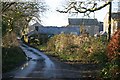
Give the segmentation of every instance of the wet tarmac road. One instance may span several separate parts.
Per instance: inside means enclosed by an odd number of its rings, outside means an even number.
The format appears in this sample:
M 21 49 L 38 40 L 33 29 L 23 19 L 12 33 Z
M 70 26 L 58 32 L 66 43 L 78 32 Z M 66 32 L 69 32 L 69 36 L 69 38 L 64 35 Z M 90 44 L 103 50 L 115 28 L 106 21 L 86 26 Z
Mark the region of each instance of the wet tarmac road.
M 70 78 L 68 79 L 72 78 L 72 80 L 76 78 L 86 77 L 83 74 L 87 75 L 85 74 L 87 73 L 89 74 L 88 70 L 86 73 L 85 71 L 74 70 L 71 66 L 64 64 L 63 63 L 52 60 L 42 52 L 41 52 L 38 50 L 34 48 L 28 46 L 24 44 L 21 45 L 23 46 L 20 46 L 25 53 L 27 57 L 28 61 L 16 70 L 10 72 L 3 75 L 3 78 L 10 78 L 16 80 L 14 79 L 27 80 L 25 79 L 29 80 L 33 80 L 38 79 L 36 80 L 41 79 L 39 80 L 45 79 L 49 79 L 47 80 L 53 79 L 51 80 L 55 79 L 58 80 L 56 79 L 64 80 L 66 77 L 67 79 Z M 89 77 L 91 77 L 90 75 Z

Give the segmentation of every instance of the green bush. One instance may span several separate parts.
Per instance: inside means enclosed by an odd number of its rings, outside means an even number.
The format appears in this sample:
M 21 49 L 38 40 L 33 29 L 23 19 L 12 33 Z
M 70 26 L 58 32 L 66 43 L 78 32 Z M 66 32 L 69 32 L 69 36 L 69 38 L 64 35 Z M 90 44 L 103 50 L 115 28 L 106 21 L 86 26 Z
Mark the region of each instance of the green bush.
M 97 63 L 101 63 L 103 66 L 108 60 L 105 50 L 104 52 L 100 51 L 99 51 L 91 55 L 90 56 L 90 60 L 95 61 Z
M 4 47 L 2 49 L 2 69 L 3 73 L 11 70 L 15 68 L 19 65 L 20 65 L 21 62 L 22 64 L 24 60 L 25 62 L 26 58 L 22 50 L 18 47 L 12 47 L 8 48 Z
M 78 60 L 82 61 L 80 60 L 85 61 L 93 61 L 93 60 L 97 62 L 102 62 L 102 60 L 106 60 L 106 52 L 105 54 L 107 42 L 105 43 L 104 41 L 106 40 L 102 37 L 97 37 L 99 38 L 92 37 L 80 36 L 74 35 L 62 34 L 58 34 L 60 35 L 56 35 L 49 40 L 47 44 L 47 49 L 55 53 L 52 55 L 57 55 L 63 60 Z
M 120 76 L 120 59 L 118 60 L 117 58 L 116 60 L 112 62 L 108 62 L 104 65 L 106 66 L 103 66 L 103 68 L 100 73 L 100 77 L 103 78 L 109 78 L 111 80 L 118 80 L 120 78 L 119 74 Z
M 47 42 L 49 38 L 49 35 L 47 34 L 31 34 L 33 35 L 29 36 L 29 44 L 32 45 L 38 46 L 41 45 L 46 45 Z

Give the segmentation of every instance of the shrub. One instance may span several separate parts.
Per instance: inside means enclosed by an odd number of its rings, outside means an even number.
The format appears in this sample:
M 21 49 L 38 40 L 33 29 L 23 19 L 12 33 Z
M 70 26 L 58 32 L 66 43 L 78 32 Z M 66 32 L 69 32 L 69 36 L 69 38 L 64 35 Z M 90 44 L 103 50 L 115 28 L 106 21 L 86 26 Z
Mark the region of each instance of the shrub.
M 119 28 L 117 32 L 115 32 L 115 33 L 112 37 L 107 47 L 107 55 L 109 59 L 109 62 L 107 63 L 106 64 L 102 71 L 101 72 L 101 76 L 104 78 L 110 78 L 112 80 L 116 80 L 120 78 L 120 30 Z
M 29 38 L 29 44 L 33 46 L 43 45 L 47 45 L 46 44 L 48 40 L 50 35 L 46 34 L 33 34 L 27 38 Z
M 100 61 L 96 61 L 100 59 L 93 58 L 95 55 L 95 57 L 100 55 L 102 60 L 105 56 L 105 54 L 104 54 L 107 42 L 106 43 L 102 42 L 104 41 L 103 38 L 99 37 L 100 38 L 91 37 L 81 36 L 83 35 L 79 36 L 75 35 L 63 34 L 58 34 L 60 35 L 56 35 L 49 40 L 47 44 L 47 48 L 51 51 L 54 52 L 54 55 L 58 55 L 59 57 L 63 59 L 64 58 L 66 60 L 77 60 L 88 61 L 93 60 L 97 62 L 102 62 Z
M 115 32 L 115 33 L 112 37 L 112 38 L 109 44 L 108 45 L 107 49 L 108 55 L 109 58 L 112 59 L 118 56 L 119 54 L 120 56 L 120 30 L 119 28 L 117 32 Z
M 20 63 L 23 63 L 23 61 L 26 61 L 26 56 L 25 56 L 23 51 L 18 47 L 12 47 L 8 48 L 4 47 L 2 49 L 2 69 L 3 73 L 11 70 L 17 67 L 18 66 L 20 66 Z
M 16 34 L 13 32 L 7 32 L 2 38 L 2 45 L 3 47 L 7 47 L 18 46 L 19 44 L 19 42 L 18 42 Z

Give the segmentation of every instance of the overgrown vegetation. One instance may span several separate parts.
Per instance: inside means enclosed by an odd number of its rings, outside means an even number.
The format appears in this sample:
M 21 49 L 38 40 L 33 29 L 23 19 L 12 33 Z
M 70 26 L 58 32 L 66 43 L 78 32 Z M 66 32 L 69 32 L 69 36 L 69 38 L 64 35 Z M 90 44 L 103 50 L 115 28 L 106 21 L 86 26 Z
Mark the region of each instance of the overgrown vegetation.
M 111 41 L 110 42 L 107 47 L 107 55 L 109 59 L 108 60 L 108 61 L 101 72 L 101 76 L 104 78 L 110 78 L 112 80 L 116 80 L 120 78 L 120 30 L 119 28 L 117 32 L 115 32 L 115 33 L 112 37 Z
M 20 64 L 26 61 L 25 55 L 24 55 L 22 50 L 18 47 L 13 47 L 9 48 L 3 47 L 2 50 L 2 71 L 3 73 L 11 70 L 17 67 L 18 66 L 22 65 Z
M 21 63 L 25 61 L 26 60 L 25 56 L 26 57 L 23 52 L 18 46 L 19 46 L 19 43 L 16 37 L 16 34 L 14 32 L 8 33 L 10 32 L 6 33 L 7 34 L 3 36 L 3 38 L 2 45 L 3 43 L 2 48 L 2 71 L 3 73 L 11 70 L 15 68 Z
M 93 61 L 97 63 L 100 62 L 105 61 L 107 60 L 106 56 L 107 58 L 106 53 L 106 49 L 107 41 L 105 37 L 101 36 L 102 37 L 97 37 L 97 38 L 85 36 L 86 35 L 80 36 L 74 35 L 64 34 L 61 34 L 57 35 L 53 36 L 55 37 L 51 37 L 47 43 L 47 45 L 41 45 L 37 47 L 43 50 L 48 51 L 47 53 L 52 55 L 57 56 L 61 58 L 61 60 L 76 61 L 82 61 L 86 62 L 89 61 Z M 41 41 L 40 39 L 39 41 Z
M 34 34 L 30 36 L 29 37 L 29 44 L 34 46 L 41 45 L 43 46 L 44 44 L 45 46 L 49 38 L 49 35 L 47 34 Z
M 61 34 L 57 35 L 53 37 L 49 40 L 47 45 L 47 49 L 52 52 L 52 54 L 60 57 L 62 61 L 63 60 L 74 61 L 74 60 L 86 62 L 96 62 L 96 63 L 105 61 L 107 60 L 106 51 L 106 47 L 107 43 L 106 39 L 103 38 L 105 37 L 96 37 L 98 38 L 85 36 L 70 35 L 64 34 Z

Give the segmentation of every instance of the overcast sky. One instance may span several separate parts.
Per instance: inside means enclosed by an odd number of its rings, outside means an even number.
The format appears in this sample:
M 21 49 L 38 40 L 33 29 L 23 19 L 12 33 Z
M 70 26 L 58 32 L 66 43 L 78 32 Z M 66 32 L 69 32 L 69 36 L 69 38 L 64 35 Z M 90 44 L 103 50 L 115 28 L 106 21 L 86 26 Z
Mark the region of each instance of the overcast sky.
M 56 9 L 60 8 L 64 2 L 63 1 L 65 0 L 45 0 L 47 4 L 49 7 L 49 11 L 48 11 L 45 13 L 45 17 L 42 18 L 42 24 L 46 26 L 63 26 L 68 25 L 68 17 L 72 17 L 68 14 L 65 14 L 57 12 Z M 95 12 L 95 18 L 99 19 L 97 20 L 99 21 L 103 21 L 103 20 L 105 16 L 108 11 L 108 7 L 106 7 L 100 10 Z M 74 18 L 82 18 L 81 14 L 77 15 L 79 16 L 74 16 Z M 114 1 L 113 6 L 116 7 L 117 5 Z M 93 12 L 91 15 L 93 16 L 90 18 L 94 18 L 93 15 L 94 17 Z M 115 7 L 114 9 L 115 12 Z

